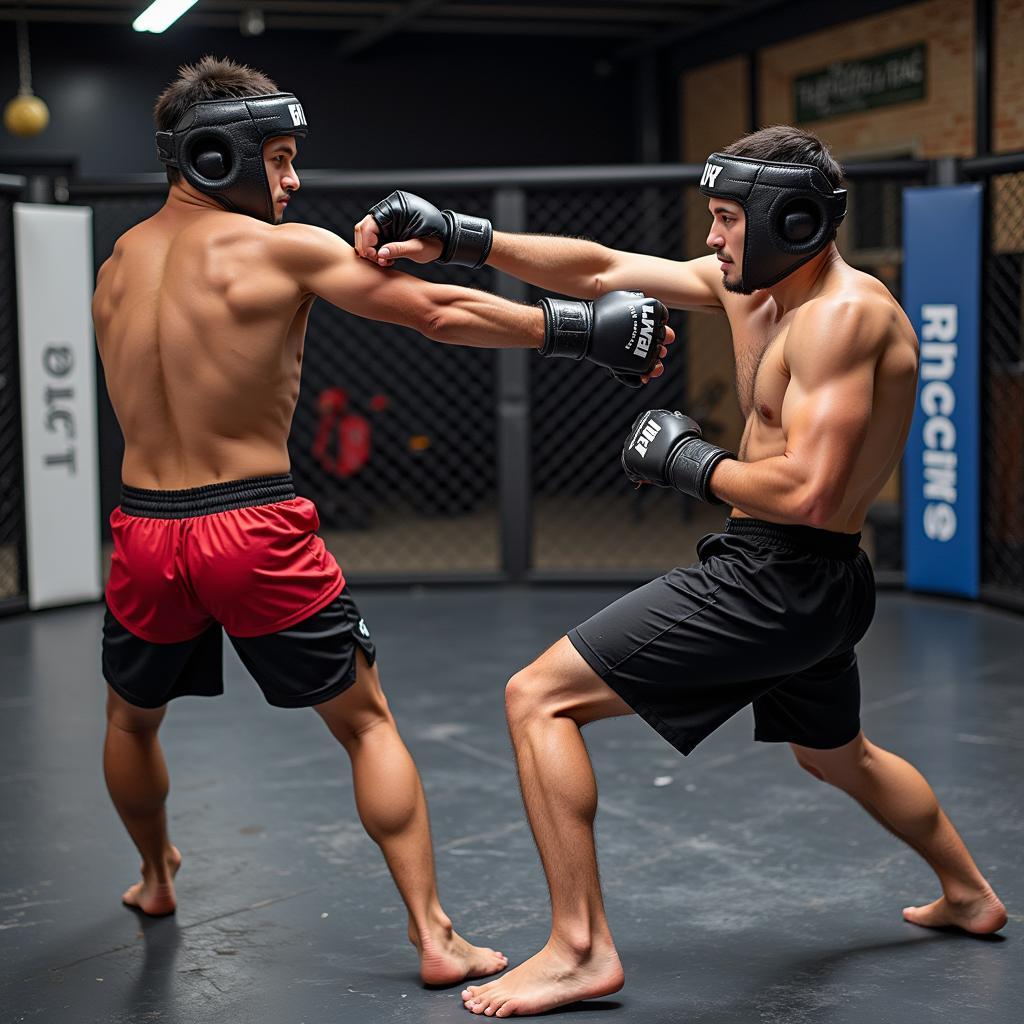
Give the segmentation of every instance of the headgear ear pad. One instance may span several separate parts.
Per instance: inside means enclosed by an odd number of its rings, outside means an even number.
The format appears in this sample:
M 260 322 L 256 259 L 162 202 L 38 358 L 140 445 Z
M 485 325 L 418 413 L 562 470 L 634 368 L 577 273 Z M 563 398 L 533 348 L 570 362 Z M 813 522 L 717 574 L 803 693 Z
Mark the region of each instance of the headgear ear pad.
M 821 219 L 808 210 L 797 210 L 785 212 L 782 219 L 782 229 L 780 233 L 789 242 L 798 244 L 806 241 L 817 234 Z
M 221 181 L 229 175 L 231 168 L 231 161 L 230 154 L 226 146 L 214 139 L 204 139 L 194 150 L 190 157 L 193 166 L 200 177 L 213 181 Z

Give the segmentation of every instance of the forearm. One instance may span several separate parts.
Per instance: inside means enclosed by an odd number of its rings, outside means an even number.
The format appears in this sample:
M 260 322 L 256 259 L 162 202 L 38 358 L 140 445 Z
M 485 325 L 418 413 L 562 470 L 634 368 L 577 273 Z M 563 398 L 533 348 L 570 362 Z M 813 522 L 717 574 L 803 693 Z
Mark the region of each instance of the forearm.
M 544 289 L 579 298 L 594 299 L 601 292 L 601 276 L 606 273 L 612 262 L 613 251 L 593 241 L 568 237 L 495 232 L 492 247 L 487 261 L 489 265 L 516 278 Z
M 751 516 L 786 523 L 813 525 L 827 517 L 821 501 L 816 499 L 804 473 L 790 456 L 782 455 L 751 462 L 743 462 L 733 459 L 725 459 L 716 466 L 710 478 L 710 486 L 713 493 L 724 502 Z
M 431 302 L 426 321 L 419 329 L 424 335 L 438 342 L 481 348 L 539 348 L 544 341 L 544 314 L 540 308 L 511 302 L 486 292 L 466 288 L 437 285 L 432 289 Z

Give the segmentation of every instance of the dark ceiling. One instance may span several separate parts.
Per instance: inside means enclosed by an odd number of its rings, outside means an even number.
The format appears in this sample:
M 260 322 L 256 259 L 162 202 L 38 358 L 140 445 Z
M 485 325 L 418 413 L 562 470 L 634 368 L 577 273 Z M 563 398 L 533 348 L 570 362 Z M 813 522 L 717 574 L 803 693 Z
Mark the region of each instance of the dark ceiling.
M 475 36 L 540 36 L 606 40 L 623 54 L 656 48 L 780 4 L 783 0 L 560 0 L 554 4 L 546 0 L 340 0 L 200 0 L 180 21 L 194 27 L 237 27 L 247 34 L 257 34 L 261 20 L 264 28 L 338 33 L 340 55 L 353 57 L 370 49 L 384 39 L 399 34 L 437 34 Z M 147 5 L 147 0 L 0 0 L 0 21 L 24 17 L 31 22 L 129 25 Z

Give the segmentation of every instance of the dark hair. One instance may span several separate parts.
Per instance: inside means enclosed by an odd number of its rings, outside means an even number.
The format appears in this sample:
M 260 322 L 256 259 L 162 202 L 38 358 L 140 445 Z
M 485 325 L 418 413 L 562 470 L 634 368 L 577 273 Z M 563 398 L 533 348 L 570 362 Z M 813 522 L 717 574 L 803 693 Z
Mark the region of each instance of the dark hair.
M 773 125 L 743 136 L 721 151 L 726 155 L 764 160 L 805 164 L 814 166 L 821 170 L 833 188 L 841 187 L 843 180 L 842 168 L 832 155 L 826 144 L 812 132 L 786 125 Z
M 154 108 L 154 120 L 158 131 L 172 131 L 183 115 L 193 104 L 205 100 L 269 94 L 279 91 L 277 84 L 263 73 L 226 58 L 216 58 L 208 54 L 192 65 L 182 65 L 178 71 L 178 77 L 165 88 L 157 98 Z M 181 175 L 177 168 L 166 168 L 168 182 L 172 185 L 180 181 Z

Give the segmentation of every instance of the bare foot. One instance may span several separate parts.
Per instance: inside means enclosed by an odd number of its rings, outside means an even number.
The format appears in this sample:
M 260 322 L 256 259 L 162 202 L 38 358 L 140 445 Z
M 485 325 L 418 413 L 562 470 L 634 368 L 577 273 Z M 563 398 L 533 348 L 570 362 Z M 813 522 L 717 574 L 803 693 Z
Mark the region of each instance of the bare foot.
M 147 915 L 157 917 L 173 914 L 176 908 L 176 901 L 173 880 L 180 867 L 182 859 L 180 851 L 175 847 L 171 846 L 166 858 L 164 880 L 158 880 L 154 871 L 147 872 L 146 865 L 142 866 L 143 880 L 129 887 L 122 896 L 122 903 Z
M 973 934 L 988 934 L 998 931 L 1008 922 L 1004 905 L 989 887 L 980 893 L 965 899 L 953 901 L 944 896 L 926 906 L 904 908 L 903 916 L 906 921 L 924 927 L 957 927 Z
M 420 976 L 425 985 L 453 985 L 469 978 L 479 978 L 497 973 L 507 968 L 508 960 L 503 954 L 488 947 L 479 947 L 470 944 L 453 930 L 451 922 L 446 916 L 441 916 L 433 928 L 421 934 L 410 924 L 409 939 L 416 947 L 420 956 Z
M 482 986 L 468 986 L 462 993 L 465 1007 L 473 1013 L 502 1018 L 514 1015 L 539 1014 L 566 1004 L 612 994 L 623 987 L 624 975 L 615 947 L 609 943 L 582 955 L 558 950 L 550 942 L 539 953 L 497 980 Z

